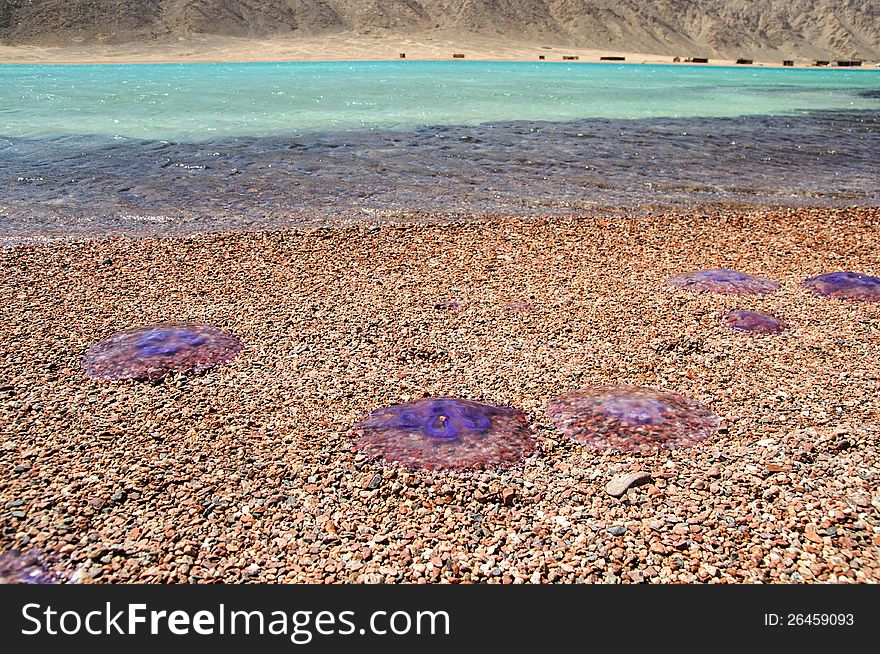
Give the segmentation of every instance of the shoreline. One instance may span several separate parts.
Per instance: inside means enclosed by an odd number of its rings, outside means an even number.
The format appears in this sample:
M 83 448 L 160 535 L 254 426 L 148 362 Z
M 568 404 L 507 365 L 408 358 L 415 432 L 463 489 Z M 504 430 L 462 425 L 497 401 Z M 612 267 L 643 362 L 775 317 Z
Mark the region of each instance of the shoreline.
M 543 54 L 546 63 L 666 64 L 688 66 L 728 66 L 760 68 L 839 69 L 837 66 L 814 67 L 809 59 L 793 56 L 794 66 L 783 66 L 782 56 L 777 60 L 754 60 L 752 64 L 737 64 L 735 58 L 709 57 L 709 63 L 685 62 L 686 58 L 698 55 L 683 52 L 679 56 L 680 62 L 673 62 L 675 55 L 667 55 L 594 49 L 536 42 L 524 42 L 487 38 L 453 38 L 440 35 L 388 36 L 381 37 L 342 34 L 322 37 L 306 37 L 294 39 L 251 39 L 232 37 L 195 36 L 185 41 L 161 41 L 112 45 L 97 44 L 62 46 L 0 46 L 0 64 L 108 64 L 253 63 L 359 61 L 459 61 L 452 54 L 463 54 L 466 61 L 517 62 L 538 62 Z M 864 62 L 862 67 L 841 67 L 840 70 L 864 70 L 873 68 L 869 62 Z M 625 61 L 601 61 L 606 56 L 623 56 Z M 563 61 L 563 56 L 579 58 L 573 61 Z M 400 59 L 400 53 L 406 53 L 406 59 Z
M 804 277 L 837 269 L 880 274 L 880 251 L 876 247 L 877 208 L 793 208 L 732 210 L 712 207 L 695 216 L 673 211 L 621 216 L 618 224 L 588 210 L 569 217 L 498 218 L 470 223 L 387 225 L 61 243 L 0 249 L 0 290 L 10 301 L 0 306 L 0 375 L 1 464 L 13 472 L 0 485 L 0 503 L 16 507 L 0 540 L 0 549 L 38 549 L 48 554 L 56 572 L 81 583 L 823 583 L 880 582 L 878 493 L 872 482 L 880 471 L 878 384 L 880 305 L 814 297 L 799 286 Z M 423 396 L 453 395 L 522 408 L 538 435 L 539 452 L 514 469 L 456 473 L 400 469 L 351 451 L 350 427 L 375 408 Z M 634 384 L 674 390 L 703 404 L 722 420 L 722 430 L 691 449 L 643 455 L 592 451 L 561 436 L 546 417 L 547 399 L 579 385 Z M 104 383 L 84 377 L 79 360 L 88 345 L 127 325 L 165 320 L 207 322 L 232 331 L 246 346 L 239 358 L 196 377 L 173 377 L 160 384 Z M 664 284 L 672 273 L 726 266 L 778 281 L 783 287 L 770 295 L 745 297 L 684 293 Z M 770 337 L 739 334 L 719 325 L 718 313 L 736 307 L 778 314 L 792 329 Z M 639 469 L 653 479 L 617 499 L 604 490 L 610 478 Z
M 667 214 L 695 220 L 719 213 L 724 215 L 783 214 L 793 212 L 860 212 L 867 216 L 880 215 L 880 200 L 866 201 L 859 203 L 810 203 L 790 204 L 765 202 L 728 201 L 706 202 L 686 205 L 666 204 L 642 204 L 629 206 L 597 205 L 574 207 L 535 207 L 531 212 L 462 210 L 450 212 L 439 211 L 365 208 L 357 209 L 350 208 L 335 212 L 332 216 L 317 212 L 280 212 L 264 216 L 259 222 L 240 216 L 229 216 L 217 223 L 203 223 L 201 215 L 175 216 L 144 214 L 141 222 L 132 222 L 135 213 L 126 217 L 127 222 L 116 227 L 100 222 L 91 225 L 83 215 L 70 222 L 60 221 L 52 228 L 41 222 L 39 235 L 22 235 L 28 220 L 23 220 L 7 233 L 0 232 L 0 253 L 26 248 L 49 248 L 100 243 L 106 241 L 128 241 L 132 242 L 245 237 L 250 234 L 273 235 L 291 234 L 301 237 L 328 232 L 344 234 L 352 230 L 406 229 L 433 226 L 438 228 L 495 226 L 507 222 L 529 224 L 537 221 L 556 220 L 563 222 L 591 218 L 609 223 L 648 219 L 653 215 Z M 880 221 L 873 223 L 880 230 Z

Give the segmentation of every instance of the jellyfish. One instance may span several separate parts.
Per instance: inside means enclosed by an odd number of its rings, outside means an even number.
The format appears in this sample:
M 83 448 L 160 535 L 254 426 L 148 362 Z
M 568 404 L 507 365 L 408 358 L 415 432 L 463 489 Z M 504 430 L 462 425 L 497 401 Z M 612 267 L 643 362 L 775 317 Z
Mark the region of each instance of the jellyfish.
M 732 310 L 722 315 L 721 319 L 724 326 L 734 330 L 742 332 L 761 333 L 780 333 L 786 328 L 784 324 L 772 315 L 746 310 Z
M 39 553 L 35 550 L 23 553 L 16 550 L 10 550 L 0 554 L 0 584 L 53 584 L 58 583 L 58 579 L 40 560 Z
M 533 312 L 534 308 L 532 303 L 525 301 L 512 301 L 504 304 L 504 308 L 510 311 L 525 315 Z
M 707 438 L 718 429 L 718 419 L 698 403 L 677 394 L 646 387 L 628 386 L 599 386 L 579 389 L 551 399 L 548 404 L 548 416 L 562 433 L 576 441 L 597 449 L 644 453 L 690 447 Z
M 805 280 L 801 285 L 816 294 L 823 296 L 831 296 L 843 299 L 872 302 L 880 302 L 880 277 L 854 272 L 844 272 L 840 271 L 822 274 Z
M 729 269 L 715 269 L 713 270 L 702 270 L 683 273 L 670 277 L 666 283 L 681 289 L 692 292 L 705 292 L 736 295 L 759 295 L 775 291 L 780 287 L 777 283 L 766 279 Z
M 454 299 L 449 299 L 435 303 L 432 307 L 436 310 L 444 310 L 452 312 L 457 312 L 467 307 L 467 304 L 462 301 Z
M 158 381 L 170 372 L 198 373 L 234 358 L 242 349 L 242 343 L 229 333 L 211 325 L 174 322 L 168 322 L 151 325 L 132 327 L 119 332 L 90 347 L 83 358 L 83 368 L 89 377 L 110 380 L 128 379 Z
M 438 469 L 469 469 L 514 466 L 536 449 L 536 438 L 523 412 L 509 407 L 491 405 L 452 397 L 432 397 L 395 405 L 375 411 L 353 427 L 354 448 L 367 455 L 409 468 Z

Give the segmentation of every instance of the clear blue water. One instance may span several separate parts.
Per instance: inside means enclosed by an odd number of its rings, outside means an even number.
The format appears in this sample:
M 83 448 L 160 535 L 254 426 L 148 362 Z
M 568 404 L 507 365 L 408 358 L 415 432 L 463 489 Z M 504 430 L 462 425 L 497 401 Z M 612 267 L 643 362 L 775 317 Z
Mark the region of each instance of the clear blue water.
M 688 206 L 719 202 L 759 204 L 880 204 L 880 71 L 540 63 L 421 62 L 146 65 L 0 66 L 0 244 L 34 238 L 144 231 L 152 233 L 328 221 L 341 216 L 356 219 L 404 211 L 440 213 L 569 211 L 592 206 Z
M 877 109 L 878 101 L 858 95 L 859 91 L 880 88 L 880 74 L 870 70 L 802 70 L 656 65 L 460 62 L 312 62 L 156 65 L 0 66 L 0 133 L 6 136 L 100 135 L 147 139 L 200 141 L 233 136 L 263 136 L 360 129 L 412 129 L 427 125 L 471 125 L 487 122 L 522 121 L 567 121 L 590 118 L 673 118 L 795 114 L 809 110 Z

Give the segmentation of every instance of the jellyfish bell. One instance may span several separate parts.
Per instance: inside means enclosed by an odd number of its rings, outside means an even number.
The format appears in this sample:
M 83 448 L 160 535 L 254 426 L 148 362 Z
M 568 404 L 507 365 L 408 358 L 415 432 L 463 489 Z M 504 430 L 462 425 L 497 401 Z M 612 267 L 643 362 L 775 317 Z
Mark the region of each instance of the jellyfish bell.
M 352 434 L 355 449 L 369 456 L 411 468 L 438 469 L 464 469 L 514 466 L 535 450 L 536 444 L 535 436 L 523 412 L 509 407 L 491 405 L 453 397 L 431 397 L 379 409 L 354 426 Z
M 110 380 L 130 379 L 156 381 L 171 372 L 186 373 L 198 373 L 230 360 L 239 354 L 243 347 L 240 341 L 229 333 L 214 326 L 194 323 L 167 322 L 150 325 L 132 327 L 119 332 L 90 347 L 83 358 L 83 367 L 87 375 L 94 378 Z
M 454 299 L 449 299 L 436 302 L 433 306 L 434 309 L 439 310 L 446 310 L 452 312 L 456 312 L 466 308 L 467 304 L 466 302 Z
M 712 269 L 710 270 L 701 271 L 703 277 L 709 280 L 721 283 L 727 283 L 744 281 L 749 278 L 747 275 L 738 271 L 730 269 Z
M 707 438 L 718 429 L 718 419 L 698 403 L 677 394 L 646 387 L 630 386 L 598 386 L 578 389 L 551 399 L 548 403 L 548 414 L 551 420 L 563 434 L 576 441 L 597 449 L 628 452 L 649 453 L 664 449 L 677 449 L 690 447 Z
M 779 284 L 770 280 L 729 269 L 710 269 L 704 270 L 692 271 L 675 275 L 667 279 L 667 284 L 686 291 L 695 292 L 703 292 L 736 295 L 757 295 L 769 293 L 778 290 Z
M 786 327 L 781 321 L 772 315 L 746 310 L 732 310 L 721 315 L 722 324 L 726 327 L 740 332 L 757 333 L 772 333 L 777 334 L 782 332 Z
M 623 423 L 631 425 L 658 424 L 664 421 L 663 414 L 664 406 L 661 402 L 653 398 L 637 397 L 610 397 L 605 403 L 603 407 L 605 414 L 616 418 Z
M 11 550 L 0 553 L 0 584 L 29 584 L 33 585 L 54 584 L 60 581 L 41 561 L 39 553 L 34 550 L 27 552 L 22 552 L 15 550 Z
M 860 273 L 845 271 L 834 272 L 821 274 L 804 280 L 802 286 L 818 295 L 835 297 L 843 299 L 872 302 L 880 302 L 880 277 Z
M 143 356 L 172 356 L 188 348 L 203 345 L 205 341 L 205 337 L 189 328 L 179 327 L 159 327 L 147 330 L 133 343 Z

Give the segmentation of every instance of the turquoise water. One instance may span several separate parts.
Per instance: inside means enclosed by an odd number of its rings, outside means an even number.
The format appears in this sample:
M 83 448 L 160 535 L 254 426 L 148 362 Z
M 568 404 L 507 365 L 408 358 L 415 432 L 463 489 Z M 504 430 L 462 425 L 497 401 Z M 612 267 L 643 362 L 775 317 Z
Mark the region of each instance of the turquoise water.
M 226 137 L 279 135 L 365 129 L 411 129 L 426 125 L 464 125 L 509 121 L 569 121 L 594 118 L 678 118 L 792 114 L 818 110 L 865 110 L 878 108 L 878 100 L 859 93 L 880 87 L 880 72 L 868 70 L 817 70 L 653 65 L 451 62 L 337 62 L 329 63 L 276 63 L 40 66 L 0 65 L 0 137 L 92 135 L 141 139 L 202 141 Z
M 595 64 L 452 62 L 309 63 L 139 65 L 0 66 L 0 245 L 31 239 L 103 236 L 109 233 L 156 234 L 309 224 L 417 212 L 454 216 L 477 213 L 544 214 L 594 207 L 692 206 L 710 203 L 821 205 L 880 205 L 880 71 Z

